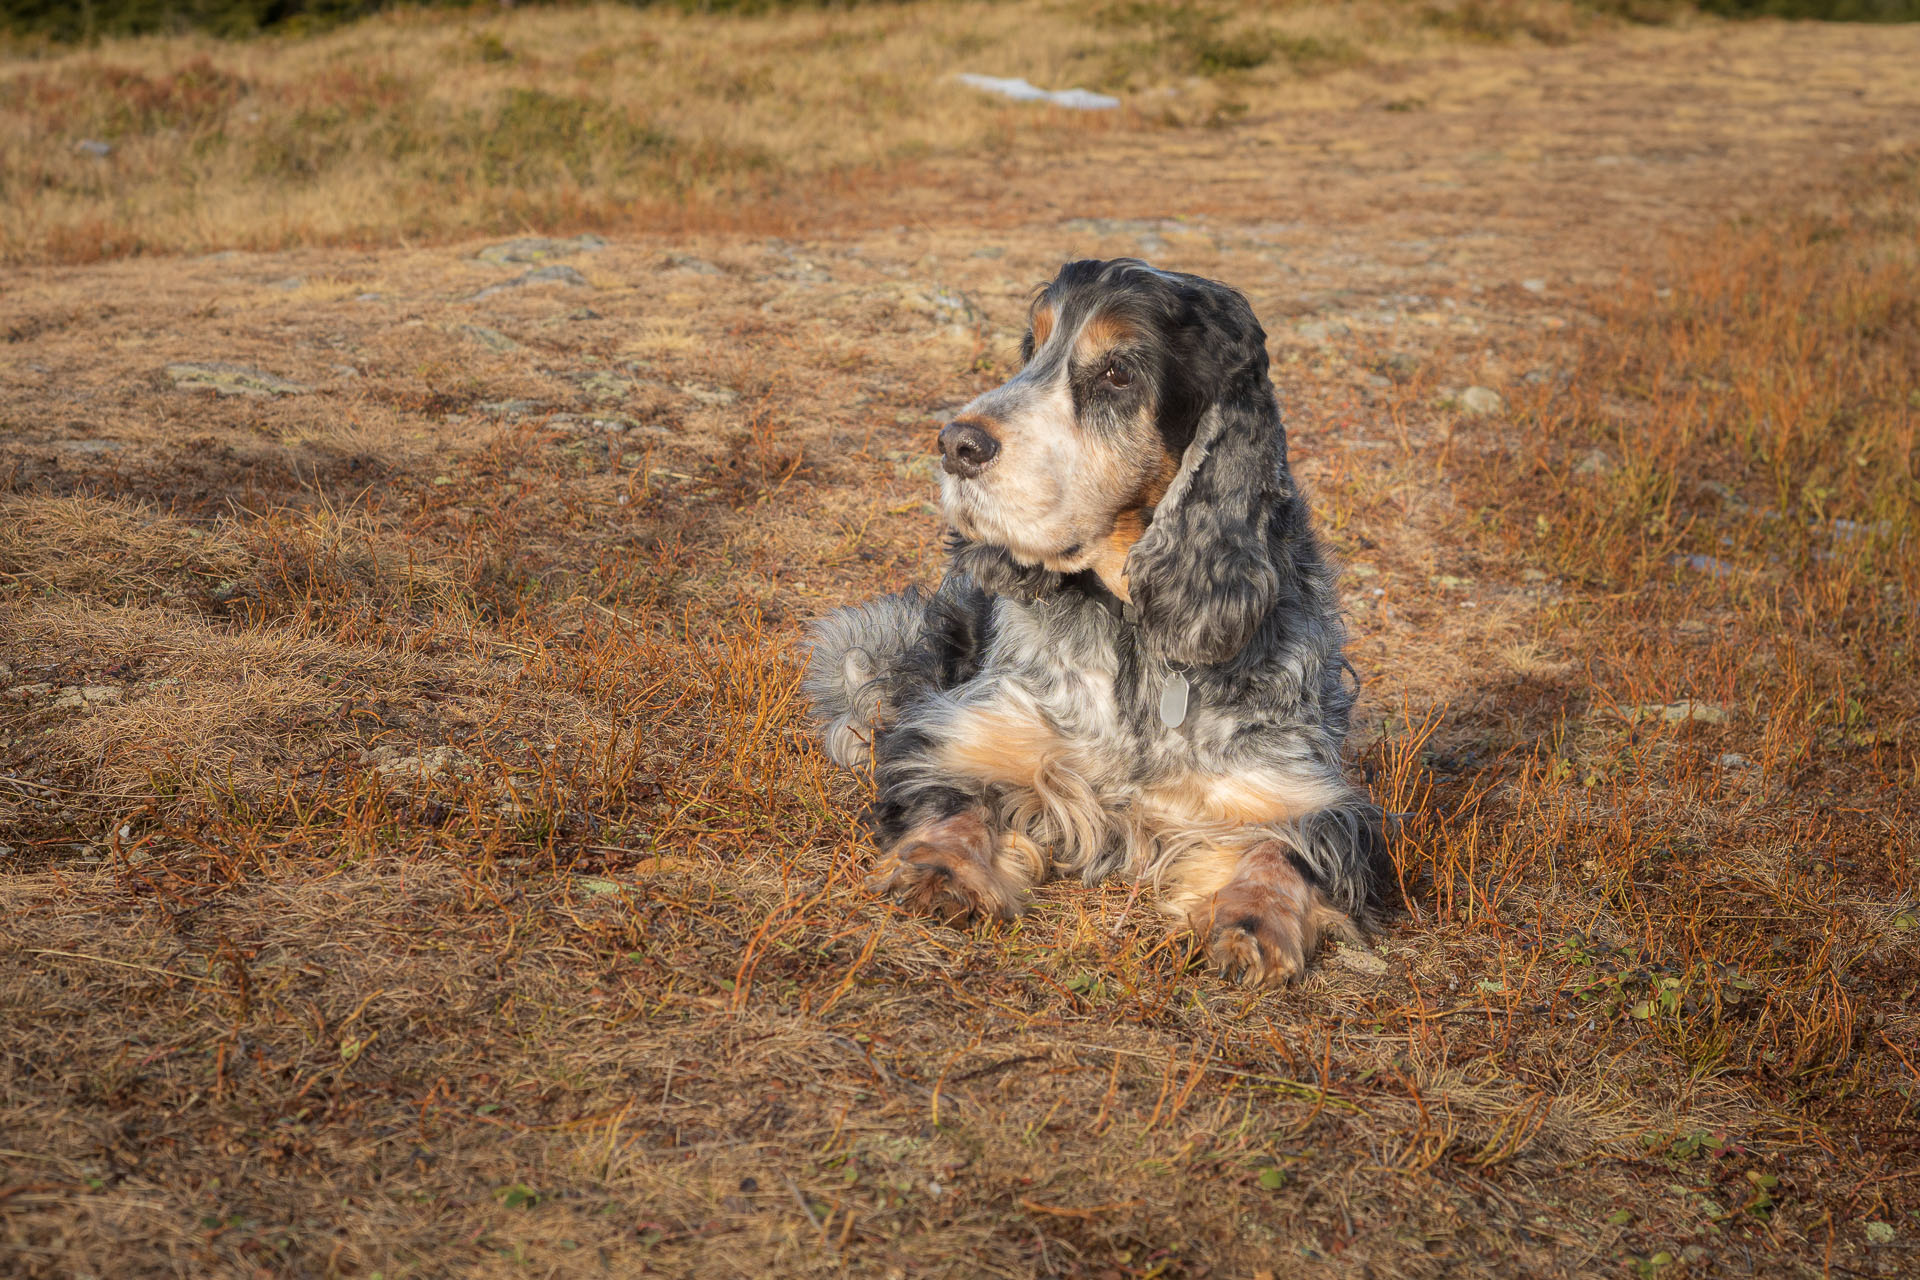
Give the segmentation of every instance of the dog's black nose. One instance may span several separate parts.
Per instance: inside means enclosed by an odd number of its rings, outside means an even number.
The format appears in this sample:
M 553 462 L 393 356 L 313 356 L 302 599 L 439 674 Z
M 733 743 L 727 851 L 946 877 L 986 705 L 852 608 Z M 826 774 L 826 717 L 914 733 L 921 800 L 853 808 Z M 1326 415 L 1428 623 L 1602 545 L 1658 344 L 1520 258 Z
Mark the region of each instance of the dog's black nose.
M 945 471 L 963 478 L 970 478 L 978 475 L 1000 450 L 1000 443 L 978 422 L 970 419 L 959 419 L 947 425 L 940 433 L 938 439 Z

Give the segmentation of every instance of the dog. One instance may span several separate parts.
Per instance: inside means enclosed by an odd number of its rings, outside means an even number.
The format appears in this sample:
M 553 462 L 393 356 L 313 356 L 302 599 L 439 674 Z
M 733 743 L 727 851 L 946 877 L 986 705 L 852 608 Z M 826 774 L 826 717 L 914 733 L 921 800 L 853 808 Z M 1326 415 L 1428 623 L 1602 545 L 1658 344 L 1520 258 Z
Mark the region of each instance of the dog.
M 947 571 L 931 596 L 910 591 L 839 610 L 815 624 L 804 687 L 833 760 L 871 773 L 876 793 L 867 820 L 884 857 L 871 883 L 908 908 L 955 922 L 1017 915 L 1033 886 L 1054 875 L 1146 879 L 1229 979 L 1257 987 L 1301 978 L 1324 937 L 1358 942 L 1398 905 L 1384 813 L 1342 775 L 1341 751 L 1358 689 L 1330 565 L 1288 466 L 1285 433 L 1269 374 L 1265 335 L 1244 295 L 1218 282 L 1123 259 L 1071 261 L 1032 299 L 1019 372 L 971 402 L 938 433 Z

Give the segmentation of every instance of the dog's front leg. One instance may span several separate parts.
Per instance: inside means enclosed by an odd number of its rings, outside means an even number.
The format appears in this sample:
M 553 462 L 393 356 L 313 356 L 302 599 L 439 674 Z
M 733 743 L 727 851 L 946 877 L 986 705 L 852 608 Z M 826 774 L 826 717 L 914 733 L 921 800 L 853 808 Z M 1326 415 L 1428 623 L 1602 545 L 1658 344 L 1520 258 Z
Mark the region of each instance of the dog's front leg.
M 874 830 L 885 854 L 870 883 L 912 910 L 956 923 L 975 916 L 1006 920 L 1020 913 L 1031 887 L 1047 876 L 1049 857 L 1025 835 L 1002 828 L 992 797 L 994 789 L 1029 785 L 1051 739 L 1051 731 L 1032 709 L 1005 702 L 974 706 L 944 701 L 908 712 L 876 745 L 877 800 L 872 811 Z
M 1308 877 L 1282 841 L 1267 838 L 1237 851 L 1227 846 L 1177 864 L 1168 907 L 1183 917 L 1223 975 L 1250 986 L 1287 983 L 1303 976 L 1322 939 L 1331 936 L 1356 944 L 1362 940 L 1357 926 Z

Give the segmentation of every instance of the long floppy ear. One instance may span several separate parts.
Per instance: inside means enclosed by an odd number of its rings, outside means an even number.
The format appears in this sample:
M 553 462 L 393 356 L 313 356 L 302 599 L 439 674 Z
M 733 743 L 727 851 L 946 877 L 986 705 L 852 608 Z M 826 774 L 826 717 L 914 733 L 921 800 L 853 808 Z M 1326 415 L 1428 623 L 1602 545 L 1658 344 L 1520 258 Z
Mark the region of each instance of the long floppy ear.
M 1238 303 L 1251 332 L 1241 329 L 1213 359 L 1229 364 L 1212 387 L 1198 387 L 1203 407 L 1177 472 L 1148 529 L 1132 548 L 1125 565 L 1129 592 L 1148 653 L 1174 665 L 1210 665 L 1228 662 L 1240 654 L 1289 586 L 1278 561 L 1277 538 L 1290 513 L 1292 493 L 1286 469 L 1284 434 L 1268 374 L 1263 335 L 1243 302 Z M 1202 356 L 1190 372 L 1201 374 L 1209 360 Z
M 1026 566 L 1016 563 L 1004 548 L 972 542 L 950 529 L 946 534 L 944 544 L 951 572 L 964 574 L 990 595 L 1000 595 L 1028 603 L 1059 590 L 1062 578 L 1060 574 L 1040 566 Z

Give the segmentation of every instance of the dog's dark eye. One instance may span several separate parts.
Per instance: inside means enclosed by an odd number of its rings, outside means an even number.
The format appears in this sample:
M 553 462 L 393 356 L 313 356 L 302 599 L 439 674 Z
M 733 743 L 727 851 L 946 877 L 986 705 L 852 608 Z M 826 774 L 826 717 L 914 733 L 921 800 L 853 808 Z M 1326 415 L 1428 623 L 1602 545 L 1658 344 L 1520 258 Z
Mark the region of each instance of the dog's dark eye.
M 1114 387 L 1123 389 L 1129 386 L 1133 380 L 1132 371 L 1122 364 L 1117 362 L 1110 362 L 1104 370 L 1103 377 L 1108 384 Z

